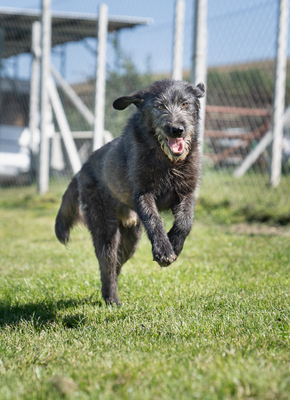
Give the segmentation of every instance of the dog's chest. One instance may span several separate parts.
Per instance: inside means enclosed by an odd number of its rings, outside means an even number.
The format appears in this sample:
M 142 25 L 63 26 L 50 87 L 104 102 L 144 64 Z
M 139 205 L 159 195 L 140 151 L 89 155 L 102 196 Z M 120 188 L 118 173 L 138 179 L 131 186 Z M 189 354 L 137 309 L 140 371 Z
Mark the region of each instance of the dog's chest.
M 164 211 L 170 209 L 178 201 L 178 197 L 176 193 L 173 191 L 164 191 L 156 196 L 156 204 L 159 211 Z
M 171 208 L 175 203 L 180 201 L 181 198 L 194 191 L 196 184 L 196 179 L 194 173 L 189 173 L 185 174 L 182 170 L 176 169 L 169 169 L 165 172 L 161 173 L 156 173 L 151 175 L 151 190 L 154 194 L 156 201 L 157 206 L 159 210 L 165 210 Z

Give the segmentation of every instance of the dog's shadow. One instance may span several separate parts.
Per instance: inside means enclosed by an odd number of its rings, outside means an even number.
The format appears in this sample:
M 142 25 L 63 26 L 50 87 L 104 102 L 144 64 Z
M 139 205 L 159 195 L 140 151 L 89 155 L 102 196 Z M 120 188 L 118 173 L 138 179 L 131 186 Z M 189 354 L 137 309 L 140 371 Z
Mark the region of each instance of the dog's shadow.
M 23 323 L 31 323 L 36 330 L 41 330 L 47 326 L 57 323 L 67 328 L 76 328 L 85 322 L 86 318 L 85 314 L 79 311 L 80 306 L 89 305 L 93 307 L 102 307 L 104 304 L 100 301 L 92 301 L 92 296 L 80 299 L 71 299 L 54 301 L 46 299 L 44 302 L 13 305 L 3 302 L 0 303 L 0 327 L 7 326 L 12 326 L 16 327 Z M 60 312 L 65 310 L 70 309 L 71 313 L 64 315 Z M 78 308 L 78 312 L 74 313 L 74 309 Z

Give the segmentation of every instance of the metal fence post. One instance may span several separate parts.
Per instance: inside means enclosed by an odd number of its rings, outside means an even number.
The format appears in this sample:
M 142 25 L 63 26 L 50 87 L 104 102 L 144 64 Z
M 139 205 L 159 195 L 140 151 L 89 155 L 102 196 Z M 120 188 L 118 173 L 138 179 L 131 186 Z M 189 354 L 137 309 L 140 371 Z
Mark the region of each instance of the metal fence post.
M 39 149 L 38 188 L 39 194 L 43 194 L 48 191 L 49 185 L 49 131 L 51 119 L 51 111 L 47 87 L 50 77 L 50 62 L 51 40 L 51 0 L 42 0 L 42 12 L 41 49 L 41 114 L 40 129 L 41 135 Z
M 98 25 L 98 44 L 97 61 L 96 78 L 95 101 L 95 118 L 94 122 L 93 145 L 93 150 L 100 148 L 103 144 L 104 121 L 105 107 L 105 97 L 106 75 L 106 52 L 107 42 L 108 20 L 108 6 L 105 4 L 101 4 L 99 8 Z
M 287 48 L 288 26 L 289 0 L 280 0 L 279 13 L 279 19 L 277 43 L 276 68 L 275 75 L 274 109 L 273 110 L 273 138 L 271 164 L 271 173 L 270 182 L 273 187 L 277 187 L 279 185 L 281 173 L 282 153 L 282 141 L 283 133 L 285 98 L 286 66 L 287 68 Z
M 172 79 L 177 80 L 182 80 L 183 74 L 183 38 L 184 24 L 185 4 L 185 0 L 177 0 L 175 10 L 175 28 L 174 41 L 173 58 Z
M 2 81 L 1 83 L 2 76 L 1 71 L 2 73 L 2 55 L 4 43 L 4 33 L 5 33 L 3 29 L 1 27 L 0 30 L 0 106 L 1 108 L 2 96 L 2 89 L 1 91 Z
M 195 0 L 194 25 L 194 39 L 193 54 L 191 76 L 191 83 L 195 85 L 199 83 L 206 84 L 207 74 L 207 0 Z M 200 128 L 200 137 L 199 144 L 200 152 L 202 155 L 203 149 L 204 136 L 205 118 L 205 114 L 206 96 L 200 100 L 201 107 L 200 114 L 201 119 Z
M 2 69 L 2 54 L 4 42 L 4 31 L 1 27 L 0 30 L 0 66 Z
M 30 98 L 29 121 L 29 128 L 31 137 L 30 140 L 30 147 L 32 154 L 32 164 L 31 166 L 34 171 L 38 167 L 35 164 L 35 158 L 37 154 L 38 150 L 39 142 L 39 125 L 40 113 L 39 109 L 40 89 L 40 68 L 41 46 L 40 48 L 41 40 L 41 24 L 39 21 L 35 21 L 32 25 L 32 38 L 31 43 L 32 63 L 31 68 L 30 91 Z

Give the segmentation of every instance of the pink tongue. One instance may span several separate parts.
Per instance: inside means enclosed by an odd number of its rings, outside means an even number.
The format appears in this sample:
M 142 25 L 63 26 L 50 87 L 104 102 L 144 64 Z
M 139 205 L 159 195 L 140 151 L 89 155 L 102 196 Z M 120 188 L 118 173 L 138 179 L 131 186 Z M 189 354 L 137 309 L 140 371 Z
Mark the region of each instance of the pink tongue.
M 168 144 L 171 149 L 173 153 L 181 153 L 183 151 L 184 147 L 184 140 L 183 138 L 179 138 L 173 139 L 174 138 L 169 138 L 168 140 Z

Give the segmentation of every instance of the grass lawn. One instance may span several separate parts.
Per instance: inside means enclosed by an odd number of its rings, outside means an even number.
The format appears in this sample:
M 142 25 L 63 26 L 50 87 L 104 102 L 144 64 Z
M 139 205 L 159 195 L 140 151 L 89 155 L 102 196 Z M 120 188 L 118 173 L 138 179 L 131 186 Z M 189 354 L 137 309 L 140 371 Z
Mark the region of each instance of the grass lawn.
M 58 188 L 43 198 L 34 195 L 35 187 L 1 190 L 0 214 L 0 399 L 143 399 L 290 399 L 290 225 L 278 228 L 265 225 L 249 225 L 225 202 L 221 212 L 216 204 L 200 202 L 197 208 L 196 221 L 182 253 L 173 265 L 162 269 L 153 261 L 149 242 L 144 234 L 136 255 L 124 266 L 119 282 L 119 291 L 122 307 L 106 306 L 101 298 L 99 273 L 90 238 L 84 227 L 74 229 L 71 243 L 67 249 L 55 239 L 53 227 L 63 188 Z M 172 217 L 165 215 L 166 224 L 170 225 Z

